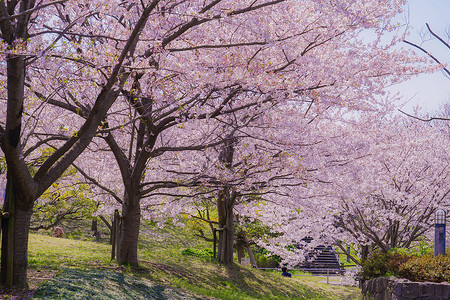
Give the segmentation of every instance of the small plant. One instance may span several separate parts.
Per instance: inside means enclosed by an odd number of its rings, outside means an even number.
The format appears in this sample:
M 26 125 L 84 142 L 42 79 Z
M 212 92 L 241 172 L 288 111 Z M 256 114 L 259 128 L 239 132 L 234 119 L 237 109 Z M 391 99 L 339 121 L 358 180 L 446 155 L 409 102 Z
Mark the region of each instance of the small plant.
M 201 249 L 188 248 L 183 250 L 182 250 L 181 254 L 183 255 L 200 257 L 205 258 L 213 258 L 213 250 L 209 248 Z
M 266 250 L 262 248 L 260 250 L 255 253 L 255 257 L 257 264 L 258 267 L 263 268 L 278 268 L 281 261 L 281 257 L 274 255 L 270 255 L 270 253 Z
M 405 254 L 412 256 L 416 256 L 423 255 L 431 254 L 435 251 L 433 245 L 428 242 L 424 240 L 421 240 L 413 244 L 409 247 L 401 248 L 394 248 L 389 251 L 391 252 Z

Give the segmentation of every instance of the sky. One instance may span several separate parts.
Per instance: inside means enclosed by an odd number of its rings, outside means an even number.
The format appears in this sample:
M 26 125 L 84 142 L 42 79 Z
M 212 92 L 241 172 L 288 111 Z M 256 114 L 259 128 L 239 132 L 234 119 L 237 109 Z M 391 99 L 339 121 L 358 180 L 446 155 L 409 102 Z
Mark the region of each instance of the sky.
M 436 39 L 423 41 L 421 37 L 421 33 L 427 32 L 426 23 L 428 23 L 432 31 L 441 37 L 448 43 L 450 38 L 450 0 L 410 0 L 405 7 L 405 10 L 399 21 L 403 23 L 408 22 L 410 35 L 408 36 L 407 40 L 421 46 L 439 59 L 442 63 L 447 63 L 450 69 L 450 50 Z M 438 110 L 440 105 L 450 100 L 450 78 L 445 77 L 442 72 L 435 72 L 437 73 L 420 75 L 389 90 L 399 92 L 402 97 L 402 102 L 408 102 L 401 108 L 407 112 L 413 112 L 414 107 L 420 106 L 424 112 L 432 113 Z M 418 51 L 422 55 L 426 55 L 425 53 Z

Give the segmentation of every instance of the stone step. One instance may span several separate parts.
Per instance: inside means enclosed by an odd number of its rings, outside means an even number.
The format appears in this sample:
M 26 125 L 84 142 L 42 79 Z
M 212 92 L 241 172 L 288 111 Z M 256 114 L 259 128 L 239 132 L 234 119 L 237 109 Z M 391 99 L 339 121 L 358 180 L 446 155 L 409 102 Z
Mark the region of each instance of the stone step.
M 331 274 L 339 274 L 343 273 L 343 269 L 340 265 L 338 259 L 331 246 L 319 246 L 307 254 L 305 263 L 301 264 L 301 268 L 308 272 L 316 275 Z

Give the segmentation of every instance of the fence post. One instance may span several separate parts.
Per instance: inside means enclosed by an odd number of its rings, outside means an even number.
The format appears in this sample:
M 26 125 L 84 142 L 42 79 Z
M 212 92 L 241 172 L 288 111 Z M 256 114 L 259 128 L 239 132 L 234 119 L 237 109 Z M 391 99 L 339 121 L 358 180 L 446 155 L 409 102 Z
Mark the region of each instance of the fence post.
M 116 208 L 115 213 L 115 232 L 116 230 L 115 236 L 116 254 L 116 259 L 119 263 L 119 255 L 120 257 L 119 248 L 120 232 L 121 222 L 119 212 Z
M 217 239 L 216 232 L 216 228 L 213 228 L 213 244 L 214 242 L 213 248 L 214 246 L 213 251 L 213 258 L 216 259 L 216 249 Z
M 111 238 L 111 243 L 112 247 L 111 254 L 111 260 L 114 260 L 116 257 L 116 252 L 117 242 L 116 244 L 117 229 L 116 225 L 117 221 L 117 214 L 118 210 L 116 209 L 113 216 L 112 226 L 111 231 L 112 231 Z

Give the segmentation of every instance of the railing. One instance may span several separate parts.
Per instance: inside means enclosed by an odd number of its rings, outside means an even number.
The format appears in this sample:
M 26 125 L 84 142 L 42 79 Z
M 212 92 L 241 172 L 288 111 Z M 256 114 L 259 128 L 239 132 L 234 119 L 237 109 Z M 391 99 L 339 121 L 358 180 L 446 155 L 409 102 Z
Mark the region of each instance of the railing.
M 348 267 L 354 267 L 358 265 L 340 265 L 340 267 L 338 268 L 298 268 L 288 269 L 291 271 L 295 271 L 306 272 L 310 274 L 292 274 L 292 276 L 312 276 L 325 277 L 326 275 L 327 280 L 327 284 L 329 284 L 329 277 L 332 276 L 343 276 L 343 274 L 345 270 L 344 269 Z M 280 268 L 262 268 L 256 267 L 257 269 L 262 270 L 273 270 L 280 271 Z M 309 271 L 324 271 L 324 273 L 322 274 L 315 274 Z

